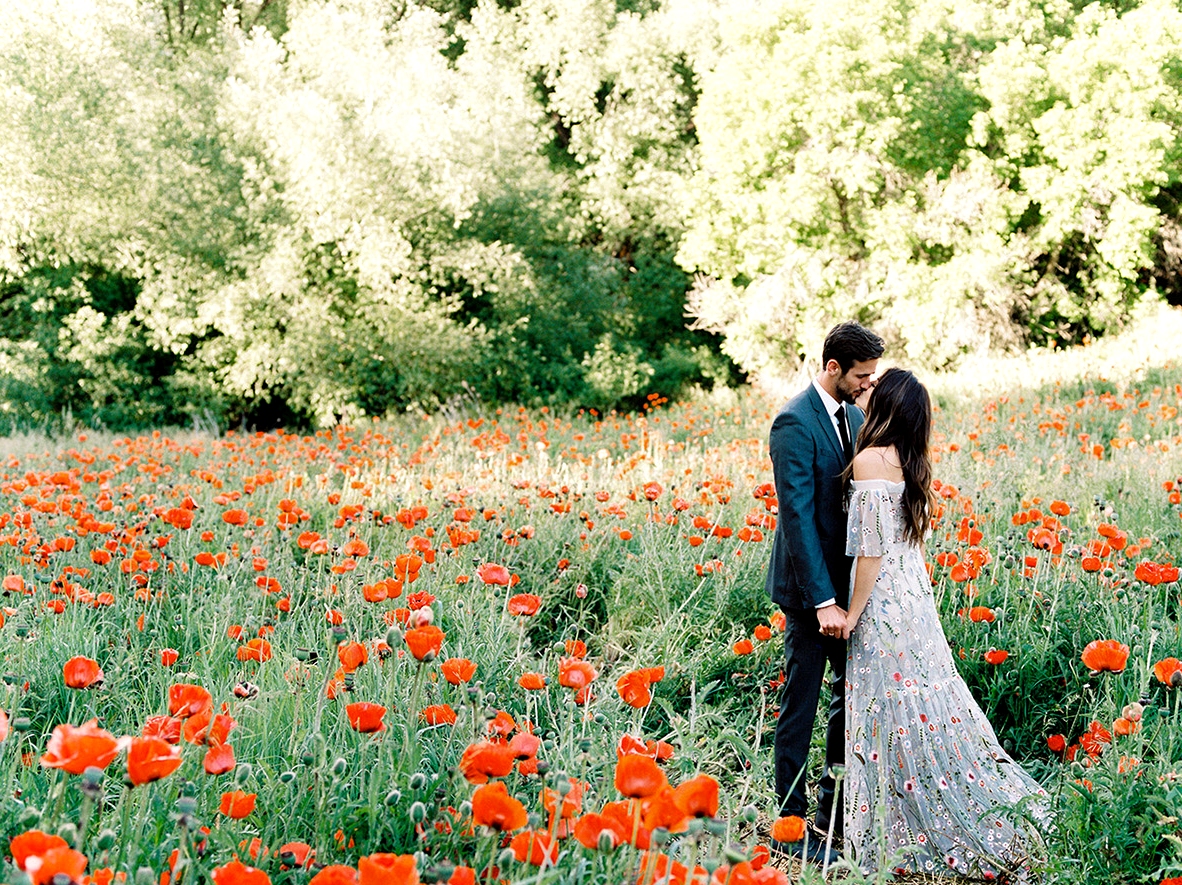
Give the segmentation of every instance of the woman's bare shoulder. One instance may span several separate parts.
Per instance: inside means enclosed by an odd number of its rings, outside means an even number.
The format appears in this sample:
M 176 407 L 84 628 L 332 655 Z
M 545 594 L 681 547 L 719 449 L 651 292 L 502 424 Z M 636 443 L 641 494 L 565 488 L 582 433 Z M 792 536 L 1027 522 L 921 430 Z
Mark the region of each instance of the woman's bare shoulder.
M 889 447 L 869 447 L 862 450 L 855 455 L 853 462 L 853 480 L 882 480 L 897 482 L 903 480 L 903 475 L 898 456 L 893 446 Z

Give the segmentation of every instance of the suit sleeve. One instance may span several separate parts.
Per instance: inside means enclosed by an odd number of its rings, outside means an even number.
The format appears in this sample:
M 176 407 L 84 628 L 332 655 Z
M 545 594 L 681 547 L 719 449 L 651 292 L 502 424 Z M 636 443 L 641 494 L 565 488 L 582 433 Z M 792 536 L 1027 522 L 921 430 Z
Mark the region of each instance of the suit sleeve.
M 799 415 L 784 411 L 777 418 L 771 431 L 769 448 L 772 461 L 780 521 L 785 529 L 782 536 L 787 543 L 790 559 L 804 602 L 810 607 L 837 597 L 824 559 L 815 519 L 816 509 L 816 487 L 814 469 L 816 440 Z

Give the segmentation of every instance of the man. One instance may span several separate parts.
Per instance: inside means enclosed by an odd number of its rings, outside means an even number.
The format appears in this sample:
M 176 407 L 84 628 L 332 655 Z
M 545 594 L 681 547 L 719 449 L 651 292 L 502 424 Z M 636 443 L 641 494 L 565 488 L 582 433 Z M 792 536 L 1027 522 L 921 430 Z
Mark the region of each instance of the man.
M 822 347 L 822 369 L 808 388 L 788 402 L 773 423 L 769 441 L 779 513 L 766 583 L 771 598 L 785 613 L 785 680 L 774 745 L 776 786 L 779 814 L 807 817 L 808 804 L 804 774 L 826 662 L 830 665 L 832 694 L 826 736 L 825 773 L 820 782 L 815 827 L 826 832 L 832 820 L 837 834 L 841 833 L 842 809 L 830 768 L 844 763 L 845 734 L 844 687 L 847 647 L 843 635 L 853 559 L 845 555 L 846 531 L 842 474 L 853 457 L 853 443 L 864 417 L 853 401 L 870 388 L 883 348 L 883 340 L 854 321 L 831 328 Z M 809 839 L 809 860 L 823 862 L 827 851 L 819 839 Z M 773 846 L 800 856 L 803 843 Z

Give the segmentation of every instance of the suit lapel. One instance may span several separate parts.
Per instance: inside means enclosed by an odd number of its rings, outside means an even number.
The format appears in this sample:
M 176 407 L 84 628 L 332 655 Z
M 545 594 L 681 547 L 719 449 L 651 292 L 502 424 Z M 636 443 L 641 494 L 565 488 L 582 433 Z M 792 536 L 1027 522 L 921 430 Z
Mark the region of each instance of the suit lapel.
M 809 393 L 809 399 L 816 413 L 816 419 L 828 440 L 841 461 L 845 463 L 845 454 L 832 419 L 829 415 L 821 398 L 815 387 L 810 384 Z M 851 433 L 855 432 L 851 425 Z

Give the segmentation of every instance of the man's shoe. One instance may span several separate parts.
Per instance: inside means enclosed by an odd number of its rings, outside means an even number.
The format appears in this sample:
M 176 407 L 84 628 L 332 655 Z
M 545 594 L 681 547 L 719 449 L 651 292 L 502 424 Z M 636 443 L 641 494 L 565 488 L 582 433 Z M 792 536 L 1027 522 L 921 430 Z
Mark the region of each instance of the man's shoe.
M 839 858 L 838 853 L 832 849 L 826 849 L 824 842 L 817 842 L 809 839 L 806 854 L 804 840 L 793 843 L 780 842 L 775 840 L 771 841 L 770 850 L 804 862 L 821 866 L 834 864 Z

